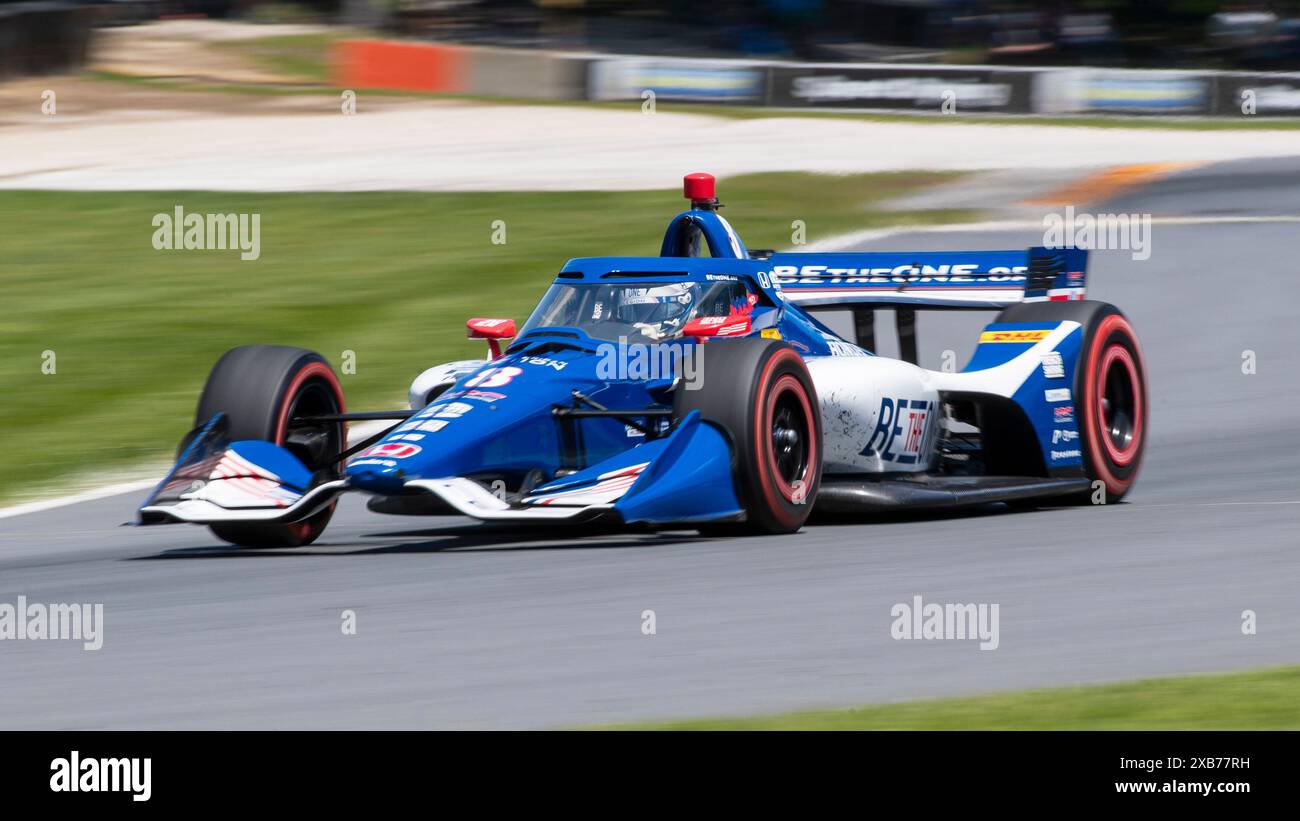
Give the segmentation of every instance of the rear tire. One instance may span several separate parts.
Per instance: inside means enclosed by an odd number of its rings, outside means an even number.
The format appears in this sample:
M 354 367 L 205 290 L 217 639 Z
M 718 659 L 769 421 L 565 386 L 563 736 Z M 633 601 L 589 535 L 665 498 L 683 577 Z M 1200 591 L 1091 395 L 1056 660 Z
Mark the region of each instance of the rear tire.
M 1073 301 L 1024 303 L 1008 308 L 999 315 L 997 322 L 1076 321 L 1084 326 L 1084 339 L 1076 369 L 1072 392 L 1085 473 L 1094 483 L 1100 481 L 1104 487 L 1106 503 L 1120 501 L 1131 488 L 1140 467 L 1147 435 L 1149 406 L 1144 361 L 1134 330 L 1121 311 L 1111 304 L 1087 300 Z
M 327 361 L 319 354 L 304 349 L 272 345 L 248 345 L 228 350 L 212 369 L 196 409 L 196 426 L 204 423 L 219 411 L 227 415 L 230 441 L 254 439 L 268 441 L 285 447 L 316 475 L 318 481 L 339 477 L 341 466 L 331 460 L 346 447 L 346 429 L 343 422 L 312 425 L 292 423 L 293 417 L 342 412 L 346 409 L 341 388 Z M 287 524 L 234 524 L 210 525 L 211 532 L 226 542 L 249 547 L 295 547 L 311 543 L 322 533 L 336 508 L 333 502 L 304 521 Z
M 820 407 L 809 371 L 799 354 L 786 343 L 766 339 L 712 340 L 700 352 L 702 385 L 694 391 L 682 386 L 675 391 L 674 416 L 680 419 L 693 410 L 699 410 L 703 418 L 721 427 L 732 443 L 733 471 L 737 495 L 747 514 L 745 523 L 701 525 L 701 533 L 716 534 L 742 532 L 791 533 L 801 528 L 811 512 L 819 488 L 823 451 Z

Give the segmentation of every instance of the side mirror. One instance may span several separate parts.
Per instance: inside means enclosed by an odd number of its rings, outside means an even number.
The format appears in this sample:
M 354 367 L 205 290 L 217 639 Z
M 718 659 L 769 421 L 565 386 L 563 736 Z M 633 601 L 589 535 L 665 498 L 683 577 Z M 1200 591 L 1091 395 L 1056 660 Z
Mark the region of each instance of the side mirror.
M 516 335 L 516 327 L 513 319 L 490 318 L 472 318 L 467 321 L 468 338 L 475 339 L 487 339 L 490 353 L 490 359 L 496 359 L 502 357 L 502 351 L 500 341 L 504 339 L 513 339 Z
M 743 336 L 750 333 L 752 325 L 750 316 L 742 314 L 732 314 L 724 317 L 702 317 L 689 321 L 683 329 L 683 335 L 698 338 Z

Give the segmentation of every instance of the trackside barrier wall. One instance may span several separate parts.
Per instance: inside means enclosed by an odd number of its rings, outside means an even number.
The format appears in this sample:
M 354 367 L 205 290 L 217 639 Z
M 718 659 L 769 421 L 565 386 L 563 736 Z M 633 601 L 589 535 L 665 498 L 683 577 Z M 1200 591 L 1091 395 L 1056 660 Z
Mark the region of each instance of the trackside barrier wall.
M 336 44 L 333 56 L 333 83 L 340 88 L 363 88 L 552 100 L 583 99 L 586 95 L 587 59 L 538 51 L 466 46 L 432 43 L 373 40 L 349 40 Z
M 85 64 L 93 27 L 100 16 L 100 7 L 58 2 L 32 2 L 0 5 L 0 80 L 19 76 L 47 74 L 75 69 Z
M 334 85 L 344 88 L 371 88 L 528 99 L 644 101 L 652 90 L 656 98 L 790 108 L 1059 115 L 1118 114 L 1219 116 L 1300 116 L 1300 72 L 1285 73 L 883 64 L 810 64 L 775 61 L 700 59 L 567 53 L 422 42 L 368 39 L 342 41 L 332 54 Z M 65 71 L 85 65 L 95 25 L 129 13 L 107 6 L 50 1 L 0 4 L 0 78 Z
M 396 41 L 345 41 L 337 46 L 335 81 L 340 87 L 398 89 L 487 96 L 561 100 L 644 101 L 652 90 L 656 99 L 801 109 L 860 109 L 922 112 L 1067 115 L 1300 116 L 1300 73 L 1268 73 L 1110 69 L 943 66 L 915 64 L 811 64 L 763 61 L 595 55 Z

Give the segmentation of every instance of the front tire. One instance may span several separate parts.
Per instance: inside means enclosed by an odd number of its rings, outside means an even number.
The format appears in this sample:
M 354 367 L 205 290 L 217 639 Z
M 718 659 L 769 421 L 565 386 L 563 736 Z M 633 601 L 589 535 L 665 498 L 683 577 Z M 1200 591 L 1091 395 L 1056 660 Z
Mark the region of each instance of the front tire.
M 1007 309 L 998 318 L 998 322 L 1075 321 L 1083 325 L 1084 339 L 1075 371 L 1073 396 L 1085 473 L 1092 481 L 1103 483 L 1106 503 L 1120 501 L 1131 488 L 1139 470 L 1147 439 L 1149 405 L 1144 361 L 1136 335 L 1130 323 L 1119 309 L 1108 303 L 1084 300 L 1074 301 L 1023 303 Z
M 231 441 L 254 439 L 268 441 L 286 448 L 321 480 L 337 478 L 342 466 L 333 460 L 346 446 L 346 430 L 343 422 L 319 424 L 294 423 L 294 417 L 345 412 L 345 405 L 340 385 L 328 362 L 319 354 L 305 349 L 273 345 L 248 345 L 228 350 L 212 369 L 196 410 L 196 426 L 201 425 L 218 412 L 226 413 Z M 334 502 L 305 520 L 288 524 L 230 524 L 210 525 L 211 532 L 224 541 L 248 547 L 295 547 L 312 543 L 323 532 L 335 509 Z
M 695 391 L 682 384 L 674 393 L 674 415 L 678 419 L 697 409 L 703 418 L 721 427 L 732 443 L 733 469 L 737 494 L 747 514 L 743 525 L 724 529 L 764 533 L 793 533 L 802 527 L 811 512 L 819 488 L 823 451 L 820 407 L 809 371 L 799 354 L 786 343 L 766 339 L 712 340 L 700 351 L 702 384 Z M 718 526 L 703 526 L 702 533 L 718 532 Z

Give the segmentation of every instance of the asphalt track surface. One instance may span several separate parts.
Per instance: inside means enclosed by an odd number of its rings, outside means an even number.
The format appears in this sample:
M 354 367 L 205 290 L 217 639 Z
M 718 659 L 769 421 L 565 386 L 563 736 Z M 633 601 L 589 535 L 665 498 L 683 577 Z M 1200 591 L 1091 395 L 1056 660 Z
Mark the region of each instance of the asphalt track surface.
M 961 515 L 813 526 L 786 538 L 703 539 L 692 533 L 587 535 L 490 528 L 461 520 L 378 517 L 349 498 L 320 544 L 294 551 L 232 551 L 195 527 L 125 528 L 140 493 L 0 520 L 0 601 L 101 602 L 105 605 L 104 647 L 89 653 L 73 642 L 0 641 L 0 728 L 492 728 L 566 726 L 642 719 L 739 714 L 1300 663 L 1300 482 L 1297 478 L 1300 329 L 1296 223 L 1157 225 L 1150 260 L 1135 263 L 1125 251 L 1095 252 L 1089 293 L 1125 309 L 1145 345 L 1153 408 L 1145 469 L 1126 504 L 1012 513 L 995 506 Z M 1170 177 L 1105 209 L 1245 217 L 1300 214 L 1300 160 L 1220 165 Z M 896 641 L 889 638 L 890 608 L 919 594 L 928 602 L 999 603 L 1000 648 L 992 652 L 963 641 Z M 1040 231 L 892 236 L 872 248 L 1016 248 L 1038 243 Z M 934 368 L 947 347 L 966 357 L 983 316 L 922 318 L 922 363 Z M 1258 635 L 1241 635 L 1241 613 L 1257 612 Z M 343 610 L 357 614 L 357 636 L 341 634 Z M 657 634 L 643 636 L 641 613 L 655 610 Z M 1244 350 L 1256 352 L 1257 374 L 1242 374 Z

